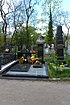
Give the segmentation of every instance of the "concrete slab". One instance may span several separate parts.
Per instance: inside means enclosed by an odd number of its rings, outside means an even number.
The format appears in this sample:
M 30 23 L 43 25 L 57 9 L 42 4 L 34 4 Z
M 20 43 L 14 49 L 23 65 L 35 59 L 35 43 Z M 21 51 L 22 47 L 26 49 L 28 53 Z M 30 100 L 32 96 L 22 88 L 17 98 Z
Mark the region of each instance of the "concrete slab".
M 31 65 L 28 71 L 28 72 L 19 71 L 21 72 L 17 71 L 19 70 L 13 71 L 7 70 L 9 71 L 2 75 L 5 76 L 33 76 L 38 77 L 36 76 L 43 77 L 48 77 L 48 71 L 45 65 L 43 63 L 43 67 L 41 68 L 33 68 L 33 65 Z

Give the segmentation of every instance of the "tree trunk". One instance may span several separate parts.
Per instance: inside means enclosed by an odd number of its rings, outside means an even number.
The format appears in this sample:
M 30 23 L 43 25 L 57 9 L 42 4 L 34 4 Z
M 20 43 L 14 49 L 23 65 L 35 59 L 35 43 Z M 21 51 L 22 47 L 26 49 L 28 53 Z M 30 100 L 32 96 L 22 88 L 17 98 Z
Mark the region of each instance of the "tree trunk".
M 29 16 L 26 22 L 26 48 L 29 49 L 30 47 L 30 40 L 28 28 Z

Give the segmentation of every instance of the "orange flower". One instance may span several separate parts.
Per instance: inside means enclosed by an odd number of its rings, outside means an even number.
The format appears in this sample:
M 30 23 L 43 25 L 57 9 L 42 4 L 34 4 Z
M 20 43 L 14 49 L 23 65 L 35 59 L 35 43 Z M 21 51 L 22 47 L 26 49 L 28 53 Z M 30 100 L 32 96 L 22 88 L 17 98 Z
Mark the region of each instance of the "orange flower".
M 23 58 L 20 58 L 19 61 L 19 63 L 23 63 Z

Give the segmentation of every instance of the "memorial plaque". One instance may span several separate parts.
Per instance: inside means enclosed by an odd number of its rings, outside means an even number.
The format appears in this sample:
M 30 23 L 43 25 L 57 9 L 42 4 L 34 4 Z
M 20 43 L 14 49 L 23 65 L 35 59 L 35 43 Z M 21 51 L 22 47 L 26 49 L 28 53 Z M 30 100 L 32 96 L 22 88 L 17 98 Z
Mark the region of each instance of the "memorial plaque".
M 63 44 L 57 44 L 57 49 L 61 49 L 65 46 Z

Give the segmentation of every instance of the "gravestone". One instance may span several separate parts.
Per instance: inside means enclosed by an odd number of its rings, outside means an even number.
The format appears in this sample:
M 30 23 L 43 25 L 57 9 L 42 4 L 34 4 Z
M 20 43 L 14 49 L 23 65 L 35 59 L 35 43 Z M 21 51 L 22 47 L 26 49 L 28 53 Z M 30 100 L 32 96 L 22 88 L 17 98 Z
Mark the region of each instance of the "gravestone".
M 56 41 L 55 46 L 57 58 L 57 60 L 61 62 L 64 61 L 64 50 L 63 37 L 62 26 L 58 26 L 57 28 Z
M 0 71 L 1 69 L 1 55 L 0 57 Z
M 44 45 L 45 41 L 43 37 L 44 36 L 40 36 L 37 41 L 38 49 L 38 56 L 43 64 L 44 61 Z

